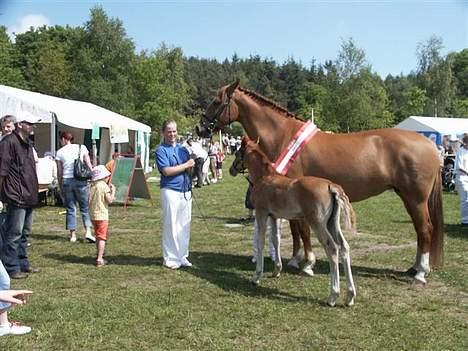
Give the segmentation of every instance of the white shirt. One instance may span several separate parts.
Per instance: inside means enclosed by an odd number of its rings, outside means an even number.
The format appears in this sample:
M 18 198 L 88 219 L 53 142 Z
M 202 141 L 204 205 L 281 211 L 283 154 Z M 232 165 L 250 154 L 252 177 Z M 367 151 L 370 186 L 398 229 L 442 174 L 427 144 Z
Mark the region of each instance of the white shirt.
M 39 158 L 36 164 L 36 171 L 38 178 L 38 183 L 41 185 L 47 185 L 52 184 L 57 177 L 57 166 L 55 161 L 51 156 L 47 156 L 43 158 Z
M 73 172 L 74 168 L 74 160 L 78 158 L 79 150 L 80 145 L 76 144 L 67 144 L 57 151 L 56 160 L 62 161 L 63 167 L 63 178 L 74 178 Z M 89 154 L 88 150 L 85 145 L 81 145 L 81 152 L 80 157 L 82 161 L 84 156 Z
M 456 155 L 455 164 L 455 172 L 458 176 L 456 177 L 467 176 L 467 174 L 459 171 L 459 169 L 464 170 L 462 171 L 468 172 L 468 149 L 462 146 L 460 146 L 457 151 Z
M 199 142 L 193 141 L 192 140 L 191 150 L 192 152 L 195 156 L 195 158 L 201 158 L 205 159 L 208 157 L 208 153 L 207 152 L 202 146 Z

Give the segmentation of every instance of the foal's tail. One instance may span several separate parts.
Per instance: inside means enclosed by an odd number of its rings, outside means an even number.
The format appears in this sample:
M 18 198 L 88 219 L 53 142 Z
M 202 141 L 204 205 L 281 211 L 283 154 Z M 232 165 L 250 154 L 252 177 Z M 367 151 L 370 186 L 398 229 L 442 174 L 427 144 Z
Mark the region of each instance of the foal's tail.
M 356 233 L 356 218 L 355 213 L 347 195 L 341 187 L 335 184 L 329 184 L 329 191 L 333 198 L 333 210 L 328 223 L 336 228 L 340 228 L 340 212 L 343 212 L 344 229 L 354 234 Z
M 431 245 L 430 254 L 430 265 L 435 268 L 443 266 L 444 228 L 443 212 L 442 199 L 442 188 L 441 173 L 439 170 L 435 179 L 428 203 L 429 214 L 432 225 Z

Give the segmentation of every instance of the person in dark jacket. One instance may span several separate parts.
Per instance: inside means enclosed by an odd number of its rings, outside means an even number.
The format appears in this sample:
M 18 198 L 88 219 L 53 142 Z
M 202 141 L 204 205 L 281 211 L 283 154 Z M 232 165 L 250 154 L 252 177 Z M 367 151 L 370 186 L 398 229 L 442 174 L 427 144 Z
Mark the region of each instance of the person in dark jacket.
M 27 236 L 32 232 L 33 214 L 33 209 L 38 203 L 38 184 L 33 147 L 29 137 L 33 133 L 34 125 L 40 119 L 28 113 L 23 115 L 16 120 L 14 132 L 4 138 L 0 143 L 0 200 L 7 204 L 7 214 L 5 222 L 2 227 L 1 234 L 3 244 L 0 254 L 1 260 L 10 277 L 14 279 L 22 279 L 27 277 L 27 273 L 35 273 L 40 270 L 31 266 L 27 254 Z

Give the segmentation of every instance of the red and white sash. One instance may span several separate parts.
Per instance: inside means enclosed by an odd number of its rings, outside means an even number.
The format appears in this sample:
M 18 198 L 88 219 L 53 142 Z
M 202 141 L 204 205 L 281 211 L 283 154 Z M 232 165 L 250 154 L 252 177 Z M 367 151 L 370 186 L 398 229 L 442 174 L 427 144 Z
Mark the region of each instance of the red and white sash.
M 290 167 L 294 161 L 303 149 L 309 140 L 320 130 L 313 122 L 309 120 L 300 128 L 291 141 L 287 147 L 280 155 L 276 162 L 273 165 L 277 172 L 281 174 L 286 175 Z

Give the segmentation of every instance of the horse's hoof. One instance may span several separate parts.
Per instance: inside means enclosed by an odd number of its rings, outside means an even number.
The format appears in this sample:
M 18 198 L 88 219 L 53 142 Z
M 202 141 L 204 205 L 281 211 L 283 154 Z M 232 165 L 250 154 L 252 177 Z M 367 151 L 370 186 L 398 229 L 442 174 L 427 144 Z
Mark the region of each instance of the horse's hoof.
M 253 280 L 252 278 L 251 283 L 253 286 L 258 286 L 259 285 L 259 281 L 257 280 Z
M 336 300 L 331 300 L 330 298 L 327 302 L 327 305 L 331 307 L 335 307 L 336 303 Z
M 280 277 L 281 273 L 280 271 L 276 272 L 273 272 L 272 275 L 273 278 L 277 278 Z
M 405 273 L 407 275 L 411 277 L 413 277 L 417 274 L 417 270 L 413 267 L 409 268 Z
M 354 305 L 354 298 L 351 299 L 346 302 L 346 306 L 350 307 Z
M 314 276 L 314 272 L 312 268 L 308 267 L 309 268 L 303 268 L 302 271 L 304 274 L 311 277 Z

